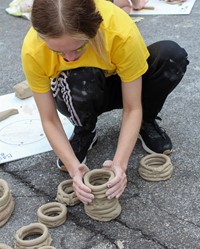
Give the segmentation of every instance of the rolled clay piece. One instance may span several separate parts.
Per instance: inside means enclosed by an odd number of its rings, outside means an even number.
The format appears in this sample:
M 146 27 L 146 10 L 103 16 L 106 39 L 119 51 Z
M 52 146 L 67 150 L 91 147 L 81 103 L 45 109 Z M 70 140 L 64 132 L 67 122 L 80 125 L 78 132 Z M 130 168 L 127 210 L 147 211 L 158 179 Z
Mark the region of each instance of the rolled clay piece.
M 5 244 L 1 243 L 0 244 L 0 249 L 14 249 L 9 246 Z
M 4 111 L 1 111 L 0 114 L 0 121 L 4 120 L 4 119 L 8 118 L 8 117 L 19 113 L 17 109 L 13 108 L 12 109 L 8 109 Z
M 28 84 L 26 80 L 13 86 L 13 89 L 15 93 L 15 96 L 19 98 L 20 99 L 24 99 L 32 96 L 33 95 L 31 89 L 30 89 Z

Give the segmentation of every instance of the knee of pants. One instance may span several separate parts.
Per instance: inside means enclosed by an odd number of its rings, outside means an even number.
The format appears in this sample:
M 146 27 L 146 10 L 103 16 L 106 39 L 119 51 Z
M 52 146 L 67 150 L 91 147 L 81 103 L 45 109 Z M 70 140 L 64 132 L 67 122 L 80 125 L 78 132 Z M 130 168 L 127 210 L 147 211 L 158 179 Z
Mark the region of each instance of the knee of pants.
M 150 55 L 154 57 L 158 57 L 158 55 L 160 59 L 164 59 L 169 58 L 177 62 L 184 60 L 187 60 L 188 55 L 184 48 L 180 47 L 176 42 L 169 40 L 162 40 L 164 41 L 159 41 L 147 47 L 150 53 Z
M 149 66 L 152 67 L 152 70 L 155 71 L 155 68 L 159 69 L 161 74 L 162 71 L 162 73 L 164 78 L 168 78 L 172 81 L 179 81 L 183 76 L 186 71 L 187 67 L 189 63 L 188 59 L 188 55 L 184 48 L 180 47 L 176 42 L 168 40 L 163 40 L 165 41 L 160 41 L 153 44 L 148 47 L 150 54 L 150 56 L 148 60 Z
M 80 111 L 84 111 L 99 112 L 103 103 L 104 96 L 104 92 L 106 80 L 103 72 L 101 69 L 89 67 L 84 67 L 75 69 L 63 71 L 57 78 L 53 80 L 52 85 L 52 89 L 55 99 L 62 101 L 64 101 L 68 108 L 69 109 L 72 103 L 74 110 L 78 109 Z

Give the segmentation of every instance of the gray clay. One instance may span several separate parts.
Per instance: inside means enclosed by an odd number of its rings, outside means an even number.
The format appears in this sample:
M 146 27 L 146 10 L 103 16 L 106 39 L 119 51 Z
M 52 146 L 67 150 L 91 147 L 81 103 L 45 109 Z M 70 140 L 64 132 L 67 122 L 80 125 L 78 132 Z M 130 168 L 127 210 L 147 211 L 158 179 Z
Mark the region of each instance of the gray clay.
M 0 121 L 1 121 L 11 116 L 19 113 L 17 109 L 13 108 L 12 109 L 8 109 L 4 111 L 1 111 L 0 114 Z
M 155 153 L 153 153 L 142 158 L 140 162 L 139 171 L 140 176 L 144 179 L 148 181 L 159 181 L 166 180 L 170 178 L 173 172 L 173 166 L 170 159 L 167 155 Z
M 0 249 L 14 249 L 9 246 L 5 244 L 1 243 L 0 244 Z
M 44 246 L 50 246 L 52 241 L 51 235 L 49 234 L 48 229 L 44 224 L 38 223 L 31 223 L 30 225 L 24 226 L 18 230 L 17 231 L 15 237 L 16 240 L 15 245 L 15 249 L 39 249 Z M 30 240 L 28 240 L 25 238 L 32 235 L 38 235 L 38 237 L 34 239 Z
M 13 89 L 15 93 L 15 96 L 19 98 L 20 99 L 24 99 L 32 96 L 32 92 L 26 80 L 13 86 Z
M 66 221 L 67 215 L 67 209 L 65 205 L 57 202 L 53 202 L 42 205 L 37 212 L 38 220 L 39 222 L 44 224 L 48 227 L 57 227 L 61 225 Z
M 73 206 L 79 203 L 80 203 L 80 201 L 76 195 L 73 188 L 73 180 L 71 179 L 67 179 L 69 180 L 62 181 L 58 186 L 57 194 L 56 199 L 59 202 L 64 204 L 68 206 Z

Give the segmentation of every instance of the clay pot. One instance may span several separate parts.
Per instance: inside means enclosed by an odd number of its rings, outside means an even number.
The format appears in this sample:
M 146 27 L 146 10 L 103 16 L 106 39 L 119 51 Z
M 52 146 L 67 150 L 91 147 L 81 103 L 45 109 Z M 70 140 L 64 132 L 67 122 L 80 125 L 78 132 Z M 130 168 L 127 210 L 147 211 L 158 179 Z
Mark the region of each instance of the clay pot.
M 38 220 L 39 222 L 44 224 L 48 227 L 56 227 L 61 225 L 66 221 L 67 215 L 67 209 L 65 205 L 57 202 L 53 202 L 42 205 L 37 212 Z
M 8 184 L 5 180 L 1 179 L 0 180 L 0 227 L 2 227 L 9 219 L 14 209 L 14 201 L 9 188 Z
M 170 159 L 167 155 L 155 153 L 153 153 L 142 158 L 140 162 L 139 173 L 142 178 L 149 181 L 159 181 L 166 180 L 170 178 L 173 172 L 173 166 Z
M 38 249 L 42 247 L 43 246 L 50 246 L 50 245 L 52 241 L 51 236 L 48 231 L 48 229 L 44 224 L 38 223 L 31 223 L 30 225 L 24 226 L 17 231 L 15 237 L 16 241 L 15 245 L 15 249 Z M 28 237 L 28 236 L 32 236 L 33 235 L 38 235 L 38 237 L 34 239 L 28 240 L 24 239 Z
M 107 182 L 112 179 L 114 178 L 114 172 L 110 170 L 106 169 L 93 169 L 95 170 L 88 171 L 84 176 L 84 181 L 85 185 L 89 187 L 92 191 L 94 198 L 90 204 L 84 205 L 84 208 L 87 215 L 93 219 L 101 221 L 109 221 L 115 219 L 121 212 L 121 206 L 119 203 L 118 199 L 114 198 L 112 199 L 108 199 L 106 195 L 107 187 Z
M 72 179 L 67 180 L 63 181 L 58 185 L 58 187 L 56 199 L 59 202 L 64 204 L 68 206 L 73 206 L 79 203 L 80 203 L 80 201 L 76 195 L 73 188 L 73 183 Z

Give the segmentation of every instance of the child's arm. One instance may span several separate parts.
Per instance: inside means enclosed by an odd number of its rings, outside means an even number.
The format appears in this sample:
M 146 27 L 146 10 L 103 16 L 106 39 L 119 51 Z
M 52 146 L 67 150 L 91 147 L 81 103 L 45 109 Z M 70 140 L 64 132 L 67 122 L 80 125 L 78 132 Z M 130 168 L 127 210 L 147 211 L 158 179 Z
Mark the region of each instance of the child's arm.
M 113 3 L 122 9 L 127 13 L 130 14 L 132 4 L 128 1 L 130 0 L 113 0 Z

